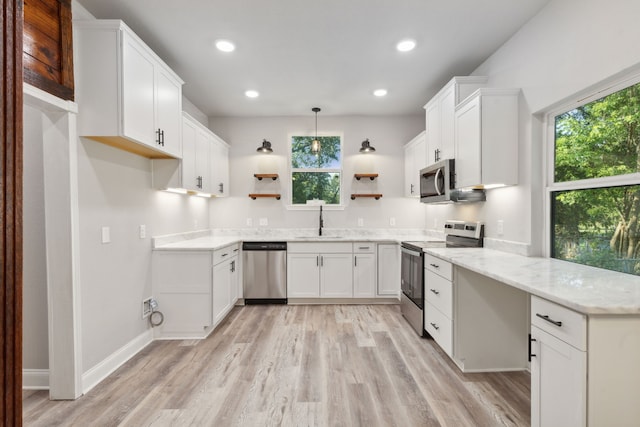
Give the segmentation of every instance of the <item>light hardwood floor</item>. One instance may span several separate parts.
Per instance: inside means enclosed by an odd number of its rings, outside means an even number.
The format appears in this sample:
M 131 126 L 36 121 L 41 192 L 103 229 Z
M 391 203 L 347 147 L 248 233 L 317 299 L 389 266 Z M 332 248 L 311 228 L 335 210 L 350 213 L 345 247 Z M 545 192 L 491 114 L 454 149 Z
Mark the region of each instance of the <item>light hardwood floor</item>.
M 24 422 L 26 426 L 383 426 L 529 426 L 530 378 L 526 372 L 479 374 L 462 374 L 432 340 L 419 338 L 400 314 L 398 306 L 391 305 L 238 306 L 206 341 L 155 341 L 88 393 L 76 401 L 49 401 L 46 391 L 27 391 L 23 392 Z

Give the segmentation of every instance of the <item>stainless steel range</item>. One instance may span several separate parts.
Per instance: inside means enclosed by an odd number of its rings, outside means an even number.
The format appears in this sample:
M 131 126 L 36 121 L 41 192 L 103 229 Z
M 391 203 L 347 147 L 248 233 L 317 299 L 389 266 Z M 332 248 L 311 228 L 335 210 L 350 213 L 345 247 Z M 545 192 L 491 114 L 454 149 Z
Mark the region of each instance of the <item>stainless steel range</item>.
M 406 241 L 401 243 L 402 258 L 401 263 L 401 311 L 403 315 L 420 336 L 425 336 L 423 311 L 424 307 L 424 249 L 440 247 L 483 247 L 484 225 L 479 222 L 471 222 L 448 220 L 444 225 L 446 240 Z

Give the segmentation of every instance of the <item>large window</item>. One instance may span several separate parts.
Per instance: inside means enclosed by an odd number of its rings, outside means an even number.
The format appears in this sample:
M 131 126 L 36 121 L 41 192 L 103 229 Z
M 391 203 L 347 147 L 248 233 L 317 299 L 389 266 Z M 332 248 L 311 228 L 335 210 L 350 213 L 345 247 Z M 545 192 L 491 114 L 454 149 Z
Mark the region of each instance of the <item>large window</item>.
M 316 153 L 312 152 L 312 143 L 315 137 L 309 136 L 291 136 L 291 199 L 293 205 L 306 205 L 309 200 L 324 200 L 327 205 L 340 205 L 342 200 L 341 193 L 342 157 L 342 137 L 337 135 L 330 136 L 318 136 L 317 138 L 320 143 L 320 150 Z
M 554 139 L 553 183 L 549 186 L 551 203 L 551 257 L 613 270 L 640 275 L 640 132 L 640 84 L 636 84 L 556 115 L 552 121 Z

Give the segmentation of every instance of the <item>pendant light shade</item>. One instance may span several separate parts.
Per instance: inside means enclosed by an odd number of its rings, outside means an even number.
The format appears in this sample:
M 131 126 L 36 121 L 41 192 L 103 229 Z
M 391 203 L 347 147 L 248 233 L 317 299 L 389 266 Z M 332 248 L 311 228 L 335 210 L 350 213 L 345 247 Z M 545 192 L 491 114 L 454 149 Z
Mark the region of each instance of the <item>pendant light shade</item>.
M 364 153 L 376 152 L 374 147 L 370 145 L 369 139 L 368 138 L 362 142 L 359 152 Z
M 315 137 L 311 144 L 311 152 L 316 155 L 320 153 L 321 147 L 320 141 L 318 140 L 317 133 L 318 126 L 317 125 L 317 114 L 322 110 L 318 107 L 313 107 L 312 110 L 315 114 Z
M 269 154 L 267 153 L 272 153 L 273 151 L 271 147 L 271 143 L 265 139 L 263 139 L 262 145 L 259 147 L 258 147 L 256 151 L 262 153 Z

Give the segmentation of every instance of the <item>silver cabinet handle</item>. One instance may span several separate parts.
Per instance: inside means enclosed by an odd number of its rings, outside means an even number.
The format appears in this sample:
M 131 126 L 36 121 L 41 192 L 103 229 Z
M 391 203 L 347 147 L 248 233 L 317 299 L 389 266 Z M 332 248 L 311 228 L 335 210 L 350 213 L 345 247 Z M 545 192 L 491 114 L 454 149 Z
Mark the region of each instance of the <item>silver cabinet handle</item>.
M 431 266 L 434 268 L 438 269 L 439 267 L 439 265 L 432 263 L 430 263 L 430 267 Z
M 431 325 L 436 331 L 439 330 L 439 326 L 436 324 L 432 322 L 430 323 Z
M 320 256 L 320 266 L 323 267 L 323 256 Z
M 319 256 L 316 257 L 317 264 L 318 268 L 320 264 L 319 263 Z
M 436 295 L 439 295 L 440 292 L 435 289 L 430 289 L 430 291 Z
M 354 255 L 354 266 L 357 267 L 357 255 Z

